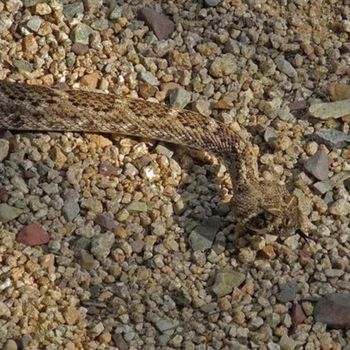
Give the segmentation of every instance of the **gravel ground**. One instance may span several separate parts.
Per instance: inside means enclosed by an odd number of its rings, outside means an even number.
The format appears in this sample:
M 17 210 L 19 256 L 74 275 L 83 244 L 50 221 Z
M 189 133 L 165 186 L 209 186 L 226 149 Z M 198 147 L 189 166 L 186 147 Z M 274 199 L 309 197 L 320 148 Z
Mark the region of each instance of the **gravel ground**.
M 1 133 L 0 143 L 0 346 L 6 350 L 19 349 L 267 349 L 271 350 L 316 349 L 349 349 L 350 333 L 343 329 L 330 330 L 314 316 L 315 299 L 336 292 L 349 292 L 350 188 L 349 107 L 335 119 L 333 114 L 338 105 L 330 105 L 330 117 L 323 109 L 319 112 L 318 103 L 349 99 L 350 27 L 349 1 L 262 0 L 148 1 L 105 1 L 99 0 L 71 1 L 5 0 L 0 3 L 0 78 L 39 84 L 101 90 L 163 102 L 181 108 L 186 107 L 217 118 L 230 126 L 246 128 L 259 148 L 262 174 L 267 180 L 275 177 L 294 183 L 295 191 L 314 226 L 311 235 L 315 240 L 305 241 L 297 235 L 247 235 L 237 239 L 233 231 L 235 221 L 230 213 L 231 185 L 225 168 L 209 155 L 194 153 L 182 148 L 150 140 L 75 134 Z

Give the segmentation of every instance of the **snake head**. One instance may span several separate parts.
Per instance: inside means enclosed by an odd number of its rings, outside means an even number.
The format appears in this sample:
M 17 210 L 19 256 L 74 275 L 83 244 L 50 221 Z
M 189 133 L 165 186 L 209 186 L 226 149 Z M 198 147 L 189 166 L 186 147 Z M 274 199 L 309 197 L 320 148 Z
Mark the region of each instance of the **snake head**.
M 248 185 L 239 189 L 238 194 L 233 200 L 234 214 L 240 222 L 240 226 L 244 226 L 248 230 L 260 233 L 290 234 L 304 228 L 304 221 L 305 221 L 299 206 L 299 201 L 297 197 L 290 194 L 284 186 L 276 183 L 260 182 L 255 182 L 254 184 Z

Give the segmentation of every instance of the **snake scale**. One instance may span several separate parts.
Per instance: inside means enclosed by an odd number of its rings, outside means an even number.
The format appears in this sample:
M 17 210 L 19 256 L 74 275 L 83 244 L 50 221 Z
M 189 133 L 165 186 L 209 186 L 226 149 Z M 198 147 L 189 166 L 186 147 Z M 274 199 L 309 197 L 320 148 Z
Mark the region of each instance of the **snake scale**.
M 303 221 L 297 198 L 289 193 L 285 187 L 274 182 L 268 182 L 259 178 L 257 158 L 253 151 L 252 145 L 246 136 L 229 128 L 224 124 L 214 119 L 189 110 L 175 110 L 159 104 L 137 99 L 132 99 L 115 95 L 77 90 L 60 90 L 48 87 L 1 81 L 0 86 L 0 129 L 16 131 L 24 131 L 47 132 L 51 131 L 68 132 L 80 132 L 113 133 L 122 135 L 148 138 L 186 146 L 193 149 L 209 151 L 221 159 L 227 168 L 232 179 L 233 191 L 232 209 L 240 224 L 253 230 L 282 231 L 294 231 L 300 229 Z

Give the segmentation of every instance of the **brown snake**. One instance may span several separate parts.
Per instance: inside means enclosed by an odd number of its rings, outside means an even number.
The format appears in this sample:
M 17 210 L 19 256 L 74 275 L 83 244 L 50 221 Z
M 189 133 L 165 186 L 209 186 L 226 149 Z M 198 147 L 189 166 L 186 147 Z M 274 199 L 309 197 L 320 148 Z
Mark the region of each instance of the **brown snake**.
M 172 109 L 160 104 L 108 94 L 75 90 L 67 90 L 63 91 L 42 86 L 36 86 L 0 81 L 0 129 L 19 131 L 28 131 L 45 132 L 49 131 L 111 133 L 149 138 L 187 146 L 194 149 L 209 151 L 221 159 L 228 169 L 232 179 L 234 195 L 232 203 L 234 213 L 240 223 L 254 230 L 274 231 L 283 230 L 293 231 L 301 228 L 303 219 L 298 204 L 298 199 L 287 191 L 285 187 L 259 178 L 256 156 L 248 139 L 238 132 L 234 132 L 225 125 L 212 118 L 205 117 L 198 113 L 186 110 L 181 111 Z

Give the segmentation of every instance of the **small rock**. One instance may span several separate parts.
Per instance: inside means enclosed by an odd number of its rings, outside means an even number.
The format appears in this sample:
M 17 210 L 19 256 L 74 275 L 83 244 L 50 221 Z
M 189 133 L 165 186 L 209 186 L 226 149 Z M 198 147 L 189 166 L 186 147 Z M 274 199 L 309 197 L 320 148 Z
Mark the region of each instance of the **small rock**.
M 315 177 L 317 179 L 322 181 L 328 179 L 329 164 L 329 160 L 327 155 L 324 151 L 318 150 L 315 154 L 306 161 L 304 165 L 305 170 Z
M 158 320 L 155 325 L 158 330 L 163 333 L 166 332 L 170 331 L 173 332 L 178 325 L 179 324 L 177 320 L 175 320 L 163 318 L 163 319 Z
M 97 147 L 102 148 L 104 148 L 113 145 L 113 143 L 111 140 L 104 136 L 96 134 L 91 134 L 93 135 L 89 135 L 89 138 L 91 142 L 95 143 Z
M 48 243 L 50 238 L 48 234 L 43 228 L 42 226 L 37 223 L 33 223 L 24 227 L 21 232 L 17 235 L 16 240 L 19 242 L 24 244 L 28 246 L 33 246 L 42 245 Z
M 166 15 L 158 13 L 154 10 L 146 7 L 139 10 L 138 15 L 140 19 L 145 21 L 147 25 L 151 28 L 159 40 L 164 40 L 169 38 L 175 29 L 175 25 Z
M 128 350 L 129 348 L 128 344 L 127 343 L 124 339 L 122 335 L 123 334 L 118 333 L 113 335 L 112 338 L 114 342 L 114 343 L 118 349 L 119 350 Z
M 274 128 L 270 127 L 265 128 L 264 137 L 265 142 L 266 142 L 271 146 L 273 145 L 276 140 L 278 136 Z
M 178 69 L 180 70 L 184 70 L 191 69 L 191 62 L 189 54 L 186 52 L 183 53 L 175 50 L 174 50 L 170 52 L 169 56 L 169 60 L 170 64 L 174 66 Z
M 290 62 L 287 61 L 284 57 L 280 55 L 275 59 L 275 63 L 278 69 L 282 72 L 288 76 L 292 78 L 296 78 L 298 74 L 297 73 L 297 72 Z
M 212 217 L 205 220 L 198 226 L 193 229 L 189 236 L 189 243 L 194 251 L 204 250 L 209 249 L 212 245 L 216 235 L 220 228 L 222 224 L 221 218 L 216 217 Z
M 25 60 L 13 60 L 14 67 L 15 66 L 18 70 L 20 72 L 25 72 L 29 73 L 33 71 L 33 69 L 32 64 Z
M 322 129 L 310 135 L 310 139 L 316 141 L 316 142 L 325 144 L 328 147 L 334 149 L 341 148 L 345 147 L 347 143 L 350 143 L 350 135 L 346 134 L 345 133 L 338 130 L 332 129 Z
M 91 253 L 101 262 L 103 262 L 107 257 L 110 253 L 110 251 L 114 243 L 115 239 L 114 234 L 112 233 L 105 233 L 94 236 L 91 243 Z
M 239 272 L 229 269 L 219 269 L 216 274 L 215 279 L 215 281 L 212 287 L 212 291 L 215 293 L 218 298 L 222 298 L 221 297 L 231 293 L 232 292 L 234 288 L 238 287 L 242 284 L 246 277 L 245 275 Z
M 286 303 L 287 302 L 292 301 L 295 299 L 296 295 L 299 290 L 299 285 L 295 282 L 290 282 L 288 283 L 282 284 L 280 287 L 280 291 L 277 295 L 277 300 L 282 303 Z
M 81 316 L 79 310 L 77 310 L 75 306 L 70 305 L 64 310 L 63 314 L 66 321 L 68 325 L 73 325 L 78 323 L 80 319 Z
M 74 43 L 71 48 L 71 51 L 78 55 L 84 55 L 89 52 L 89 46 L 85 44 L 80 43 L 76 42 L 78 43 Z
M 294 340 L 286 335 L 283 335 L 280 340 L 279 344 L 281 348 L 281 350 L 294 350 L 297 344 Z
M 329 180 L 321 181 L 318 182 L 313 185 L 313 188 L 317 190 L 319 194 L 324 194 L 332 190 L 334 187 L 338 187 L 344 184 L 345 184 L 346 180 L 350 178 L 350 173 L 349 171 L 347 172 L 342 172 L 335 175 L 330 179 Z
M 99 225 L 106 230 L 113 231 L 117 226 L 116 222 L 115 222 L 112 214 L 105 212 L 96 216 L 95 221 L 95 223 Z
M 93 73 L 87 74 L 83 76 L 80 80 L 80 85 L 89 89 L 92 90 L 96 89 L 101 77 L 99 72 L 95 72 Z
M 171 158 L 173 156 L 174 152 L 167 147 L 161 144 L 158 144 L 155 149 L 156 153 L 161 155 L 165 155 L 166 157 Z
M 0 162 L 1 162 L 8 156 L 9 150 L 9 141 L 5 139 L 1 139 L 0 137 Z
M 169 95 L 169 102 L 172 107 L 180 110 L 184 108 L 191 100 L 191 93 L 182 88 L 179 88 L 172 90 Z
M 3 348 L 3 350 L 16 350 L 18 349 L 17 344 L 14 340 L 10 339 L 9 341 L 8 339 Z
M 350 326 L 350 294 L 333 293 L 325 296 L 319 300 L 315 306 L 314 311 L 314 316 L 316 321 L 324 323 L 331 327 L 337 328 L 348 329 Z
M 220 57 L 218 57 L 214 60 L 210 66 L 209 72 L 213 77 L 218 78 L 222 77 L 227 76 L 234 72 L 236 68 L 235 61 L 236 63 L 235 57 L 231 54 L 225 54 Z
M 84 11 L 84 6 L 82 1 L 78 1 L 76 2 L 64 5 L 63 8 L 63 14 L 70 19 L 71 19 L 77 15 L 78 14 L 82 14 Z
M 5 203 L 1 203 L 0 206 L 0 222 L 5 223 L 15 219 L 22 214 L 23 210 L 9 205 Z
M 84 6 L 89 12 L 93 13 L 99 11 L 103 4 L 103 0 L 84 0 Z
M 28 21 L 26 25 L 27 27 L 28 28 L 34 32 L 38 32 L 39 28 L 40 30 L 41 24 L 45 21 L 39 16 L 32 16 Z
M 121 17 L 122 17 L 122 7 L 118 5 L 115 1 L 113 1 L 111 2 L 110 11 L 108 17 L 111 20 L 115 20 Z
M 106 161 L 102 161 L 99 166 L 99 172 L 101 175 L 108 176 L 114 176 L 118 174 L 118 168 L 111 163 L 112 162 Z
M 134 201 L 130 203 L 126 208 L 129 212 L 146 212 L 148 208 L 147 209 L 147 204 L 144 202 Z
M 62 213 L 67 221 L 70 222 L 72 222 L 77 216 L 80 212 L 80 208 L 79 204 L 77 200 L 73 198 L 69 198 L 64 201 L 64 204 L 62 208 Z
M 222 0 L 204 0 L 205 5 L 208 7 L 214 7 L 220 4 Z
M 336 119 L 350 114 L 350 99 L 339 101 L 334 102 L 322 103 L 318 103 L 314 104 L 309 107 L 309 112 L 312 117 L 323 120 L 326 120 L 330 118 Z
M 297 327 L 299 324 L 303 323 L 307 316 L 306 316 L 302 307 L 299 303 L 295 302 L 294 302 L 292 307 L 291 314 L 292 323 L 293 327 Z
M 87 25 L 83 23 L 78 23 L 74 28 L 72 32 L 72 39 L 74 43 L 80 43 L 88 45 L 89 43 L 90 37 L 94 31 L 93 30 L 92 28 Z
M 350 99 L 350 86 L 346 84 L 340 83 L 334 82 L 336 83 L 331 83 L 329 87 L 329 92 L 331 97 L 333 101 L 339 101 L 343 100 Z
M 308 102 L 305 100 L 299 100 L 297 101 L 292 102 L 289 104 L 289 108 L 292 113 L 297 112 L 303 111 L 307 109 L 308 107 Z
M 38 15 L 47 15 L 51 13 L 52 11 L 50 6 L 46 3 L 38 3 L 35 8 L 35 13 Z
M 341 216 L 347 216 L 350 212 L 350 202 L 344 199 L 340 199 L 336 201 L 329 207 L 329 211 L 332 215 Z
M 80 263 L 82 267 L 83 268 L 88 271 L 89 271 L 97 267 L 98 263 L 97 262 L 94 258 L 93 255 L 90 254 L 85 250 L 84 249 L 80 251 Z
M 145 70 L 142 70 L 139 74 L 139 79 L 153 86 L 158 86 L 159 84 L 159 80 L 151 73 Z

